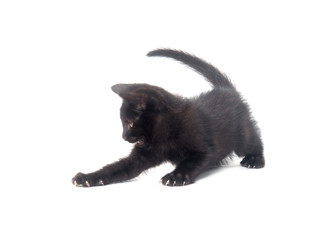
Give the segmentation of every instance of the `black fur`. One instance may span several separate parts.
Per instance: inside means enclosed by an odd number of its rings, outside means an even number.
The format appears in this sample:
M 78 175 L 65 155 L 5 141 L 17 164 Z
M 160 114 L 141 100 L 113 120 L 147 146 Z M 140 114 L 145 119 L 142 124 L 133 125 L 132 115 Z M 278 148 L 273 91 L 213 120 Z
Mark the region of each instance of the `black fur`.
M 244 157 L 241 162 L 242 166 L 250 168 L 261 168 L 265 165 L 262 142 L 255 121 L 251 118 L 249 108 L 226 76 L 210 64 L 196 57 L 181 51 L 166 49 L 160 49 L 148 53 L 148 56 L 161 56 L 175 59 L 186 64 L 201 74 L 213 85 L 214 89 L 195 98 L 187 99 L 176 96 L 159 87 L 143 84 L 116 84 L 111 89 L 123 99 L 121 110 L 121 119 L 123 127 L 123 139 L 135 145 L 129 156 L 106 166 L 95 172 L 87 174 L 79 173 L 72 179 L 73 185 L 86 187 L 104 185 L 128 180 L 134 178 L 144 171 L 168 160 L 176 166 L 175 170 L 162 178 L 161 182 L 168 186 L 183 186 L 194 182 L 197 176 L 211 168 L 217 167 L 223 159 L 234 153 L 240 157 Z

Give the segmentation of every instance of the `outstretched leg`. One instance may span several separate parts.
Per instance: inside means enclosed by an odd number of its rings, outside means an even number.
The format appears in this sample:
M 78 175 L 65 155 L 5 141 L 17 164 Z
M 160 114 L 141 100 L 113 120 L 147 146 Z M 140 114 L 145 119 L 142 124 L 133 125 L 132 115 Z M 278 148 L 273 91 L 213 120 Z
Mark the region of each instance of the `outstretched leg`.
M 108 184 L 121 182 L 132 179 L 136 177 L 141 173 L 149 168 L 153 167 L 161 163 L 161 160 L 155 158 L 150 156 L 140 148 L 134 148 L 130 155 L 126 158 L 121 159 L 121 160 L 114 163 L 108 165 L 97 171 L 88 174 L 78 173 L 72 180 L 72 182 L 75 186 L 82 187 L 103 186 Z

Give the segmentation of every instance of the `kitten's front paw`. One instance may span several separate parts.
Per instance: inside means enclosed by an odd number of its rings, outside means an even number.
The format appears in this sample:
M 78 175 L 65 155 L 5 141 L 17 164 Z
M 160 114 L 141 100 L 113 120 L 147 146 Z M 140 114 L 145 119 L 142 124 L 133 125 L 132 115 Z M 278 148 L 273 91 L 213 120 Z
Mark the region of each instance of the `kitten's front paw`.
M 75 186 L 80 187 L 88 187 L 97 186 L 101 186 L 105 185 L 103 180 L 98 180 L 94 181 L 88 174 L 78 173 L 72 180 L 72 182 Z
M 80 172 L 78 173 L 77 173 L 75 177 L 72 180 L 72 182 L 75 186 L 80 187 L 91 187 L 92 185 L 92 181 L 88 175 L 86 174 L 84 174 Z
M 166 175 L 161 179 L 161 183 L 166 186 L 184 186 L 190 184 L 191 182 L 190 176 L 187 174 L 179 173 L 175 173 L 173 172 Z

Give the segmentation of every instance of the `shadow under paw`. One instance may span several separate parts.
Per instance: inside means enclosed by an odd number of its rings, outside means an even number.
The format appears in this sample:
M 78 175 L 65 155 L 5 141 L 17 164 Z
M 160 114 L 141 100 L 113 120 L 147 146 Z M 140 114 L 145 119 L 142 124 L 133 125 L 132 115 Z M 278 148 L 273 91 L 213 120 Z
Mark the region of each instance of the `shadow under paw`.
M 263 168 L 265 165 L 265 161 L 263 157 L 263 156 L 252 155 L 248 155 L 240 162 L 241 166 L 249 168 Z
M 167 186 L 184 186 L 190 184 L 191 182 L 190 176 L 187 174 L 179 173 L 175 173 L 173 172 L 166 175 L 162 178 L 160 182 L 164 185 Z

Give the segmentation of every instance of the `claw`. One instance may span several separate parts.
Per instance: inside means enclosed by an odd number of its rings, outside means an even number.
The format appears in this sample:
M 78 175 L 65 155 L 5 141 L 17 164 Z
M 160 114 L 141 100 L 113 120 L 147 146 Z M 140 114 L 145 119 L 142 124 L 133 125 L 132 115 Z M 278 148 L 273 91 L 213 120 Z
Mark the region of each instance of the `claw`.
M 101 179 L 98 183 L 98 185 L 102 185 L 103 187 L 104 184 L 102 180 Z
M 186 184 L 186 181 L 183 181 L 183 186 L 187 185 Z
M 89 187 L 90 187 L 90 183 L 87 181 L 84 183 Z
M 77 186 L 77 182 L 76 180 L 72 183 L 76 186 Z
M 174 187 L 176 185 L 176 181 L 174 181 L 173 184 Z
M 168 180 L 165 185 L 167 186 L 170 182 L 170 180 Z

